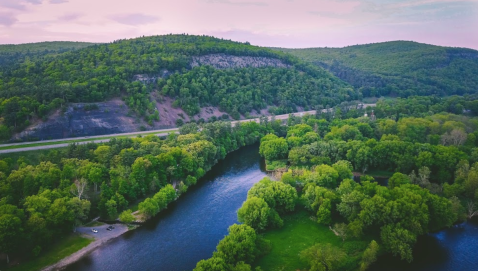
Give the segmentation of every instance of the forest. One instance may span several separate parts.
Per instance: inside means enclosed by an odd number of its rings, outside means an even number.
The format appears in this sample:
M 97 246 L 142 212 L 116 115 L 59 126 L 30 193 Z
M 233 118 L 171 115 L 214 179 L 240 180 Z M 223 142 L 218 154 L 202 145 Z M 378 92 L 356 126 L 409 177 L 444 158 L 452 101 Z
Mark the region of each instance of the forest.
M 69 51 L 77 50 L 94 44 L 93 43 L 81 42 L 40 42 L 38 43 L 32 43 L 13 45 L 0 45 L 0 75 L 5 71 L 19 66 L 23 63 L 33 61 L 37 61 Z
M 153 135 L 135 138 L 114 139 L 104 144 L 71 145 L 63 150 L 52 150 L 35 161 L 21 155 L 16 161 L 9 157 L 0 160 L 0 251 L 16 258 L 26 259 L 39 257 L 57 241 L 72 233 L 76 227 L 98 216 L 106 220 L 114 220 L 118 218 L 125 222 L 140 219 L 147 219 L 155 215 L 182 194 L 228 153 L 241 147 L 258 142 L 263 135 L 271 132 L 281 134 L 283 129 L 280 125 L 263 125 L 253 122 L 237 125 L 232 128 L 230 123 L 222 122 L 202 124 L 201 129 L 194 123 L 184 125 L 179 134 L 172 134 L 163 140 Z M 138 212 L 133 215 L 130 206 L 136 206 Z
M 278 257 L 299 258 L 309 270 L 366 270 L 381 254 L 390 253 L 407 262 L 413 261 L 413 248 L 419 236 L 446 228 L 477 215 L 478 183 L 478 147 L 477 134 L 478 118 L 451 114 L 445 112 L 424 117 L 401 117 L 396 122 L 393 118 L 335 118 L 327 113 L 310 116 L 289 118 L 286 136 L 267 134 L 261 140 L 259 152 L 264 158 L 274 180 L 266 178 L 257 183 L 249 190 L 247 199 L 237 213 L 239 224 L 231 226 L 228 235 L 220 241 L 212 257 L 198 262 L 195 270 L 255 270 L 285 268 L 276 264 Z M 271 247 L 280 245 L 276 239 L 274 244 L 266 237 L 280 234 L 284 238 L 295 233 L 293 227 L 284 232 L 277 230 L 288 224 L 307 223 L 309 217 L 315 221 L 316 227 L 335 234 L 336 242 L 330 242 L 321 234 L 314 245 L 302 251 L 296 256 L 285 256 L 278 252 L 272 254 Z M 382 174 L 389 174 L 387 184 L 380 180 Z M 286 246 L 301 245 L 290 240 Z M 299 232 L 303 237 L 314 232 Z M 302 217 L 302 222 L 294 222 Z
M 478 215 L 478 80 L 478 53 L 474 50 L 433 46 L 408 42 L 392 42 L 333 49 L 329 48 L 290 50 L 262 47 L 205 36 L 167 35 L 115 41 L 107 44 L 69 43 L 50 43 L 0 47 L 0 140 L 7 140 L 14 134 L 74 102 L 97 102 L 121 96 L 131 113 L 150 121 L 157 120 L 158 112 L 154 98 L 169 97 L 191 117 L 207 106 L 215 106 L 235 120 L 266 109 L 273 115 L 316 109 L 318 114 L 299 117 L 291 114 L 285 122 L 261 117 L 260 123 L 252 122 L 233 125 L 229 122 L 196 120 L 180 125 L 179 133 L 162 138 L 155 136 L 115 139 L 99 144 L 71 145 L 65 149 L 53 150 L 39 156 L 6 155 L 0 159 L 0 251 L 15 259 L 26 260 L 40 257 L 57 242 L 94 217 L 128 223 L 147 220 L 157 215 L 195 184 L 219 161 L 232 151 L 257 142 L 271 176 L 253 185 L 237 215 L 240 224 L 233 225 L 210 258 L 198 262 L 195 270 L 269 270 L 279 256 L 273 250 L 274 242 L 288 234 L 280 231 L 305 224 L 316 232 L 300 232 L 301 236 L 314 238 L 319 241 L 293 255 L 302 268 L 313 270 L 366 270 L 381 255 L 390 253 L 409 263 L 413 260 L 413 249 L 419 236 L 443 229 Z M 192 57 L 213 54 L 271 58 L 281 61 L 286 67 L 250 67 L 219 69 L 209 65 L 191 67 Z M 365 98 L 374 98 L 375 107 L 360 108 L 356 105 Z M 137 75 L 153 79 L 143 82 L 135 79 Z M 317 236 L 332 234 L 321 242 Z
M 262 47 L 204 36 L 176 35 L 166 35 L 116 41 L 108 44 L 95 44 L 81 49 L 5 67 L 0 80 L 0 115 L 4 119 L 0 127 L 0 134 L 5 141 L 12 133 L 20 131 L 39 118 L 47 118 L 49 113 L 72 102 L 96 102 L 115 97 L 122 97 L 132 113 L 149 121 L 158 111 L 150 94 L 155 91 L 175 99 L 175 106 L 181 107 L 189 114 L 196 114 L 199 108 L 207 105 L 219 107 L 236 118 L 241 114 L 250 113 L 251 109 L 261 110 L 269 105 L 277 107 L 273 112 L 284 113 L 299 111 L 298 107 L 311 108 L 331 106 L 346 100 L 352 100 L 362 98 L 352 87 L 323 69 L 299 60 L 293 56 Z M 277 59 L 290 66 L 289 68 L 250 68 L 219 70 L 208 67 L 191 67 L 192 57 L 209 54 L 224 54 L 238 56 L 264 57 Z M 133 80 L 136 75 L 144 75 L 156 78 L 147 84 Z M 162 72 L 166 72 L 170 77 L 161 77 Z
M 338 77 L 352 85 L 366 97 L 378 97 L 382 96 L 405 97 L 416 95 L 424 96 L 429 95 L 443 96 L 448 95 L 460 95 L 476 93 L 478 86 L 478 80 L 475 76 L 478 72 L 478 51 L 464 48 L 443 47 L 407 41 L 393 41 L 389 42 L 349 46 L 342 48 L 323 48 L 293 49 L 273 48 L 294 55 L 308 62 L 327 69 Z
M 153 135 L 129 139 L 115 139 L 102 144 L 71 145 L 64 150 L 53 150 L 35 160 L 21 156 L 16 159 L 5 157 L 0 161 L 0 245 L 0 250 L 15 258 L 22 254 L 25 259 L 39 257 L 57 240 L 70 234 L 76 227 L 97 216 L 107 220 L 119 219 L 125 223 L 154 217 L 198 181 L 218 161 L 234 150 L 260 141 L 259 153 L 265 158 L 268 169 L 282 172 L 279 181 L 263 180 L 255 185 L 249 192 L 247 200 L 238 212 L 238 219 L 243 224 L 230 227 L 228 237 L 219 243 L 217 251 L 212 258 L 198 263 L 197 270 L 247 270 L 267 255 L 271 245 L 264 236 L 271 229 L 280 229 L 291 215 L 305 211 L 314 216 L 317 225 L 328 226 L 343 234 L 344 242 L 357 242 L 353 249 L 317 246 L 301 254 L 304 261 L 308 262 L 308 253 L 320 251 L 350 257 L 349 261 L 334 260 L 330 264 L 339 270 L 372 264 L 361 258 L 365 251 L 375 257 L 389 251 L 407 261 L 412 261 L 411 252 L 417 236 L 447 227 L 476 213 L 475 203 L 478 190 L 476 175 L 478 156 L 478 119 L 469 113 L 458 115 L 447 112 L 447 104 L 463 103 L 467 106 L 468 99 L 451 102 L 447 99 L 431 100 L 429 107 L 436 106 L 445 112 L 431 114 L 428 109 L 402 107 L 414 99 L 426 99 L 422 97 L 412 97 L 404 100 L 379 101 L 375 109 L 377 119 L 371 118 L 371 108 L 347 111 L 338 110 L 301 117 L 290 115 L 286 123 L 261 117 L 261 123 L 250 122 L 232 126 L 229 122 L 187 123 L 181 127 L 179 135 L 172 134 L 163 140 Z M 379 185 L 370 175 L 380 170 L 392 173 L 387 187 Z M 352 173 L 360 175 L 360 182 L 351 179 Z M 404 208 L 394 209 L 401 203 L 412 204 Z M 386 117 L 379 117 L 382 112 L 394 111 Z M 392 215 L 386 212 L 394 212 L 395 219 L 384 219 Z M 407 221 L 416 215 L 420 220 Z M 405 233 L 406 239 L 395 239 Z M 378 206 L 389 206 L 390 210 Z M 416 198 L 413 202 L 408 197 Z

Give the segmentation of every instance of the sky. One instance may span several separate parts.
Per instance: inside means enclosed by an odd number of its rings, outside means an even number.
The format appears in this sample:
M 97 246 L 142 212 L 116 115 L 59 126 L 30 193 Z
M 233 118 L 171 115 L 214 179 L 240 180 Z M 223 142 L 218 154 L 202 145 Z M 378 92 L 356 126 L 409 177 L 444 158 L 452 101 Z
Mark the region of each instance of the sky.
M 109 42 L 119 39 L 173 33 L 204 34 L 264 46 L 294 48 L 317 47 L 341 47 L 351 45 L 397 40 L 410 40 L 430 44 L 478 49 L 478 0 L 0 0 L 0 44 L 13 44 L 46 41 L 72 41 Z

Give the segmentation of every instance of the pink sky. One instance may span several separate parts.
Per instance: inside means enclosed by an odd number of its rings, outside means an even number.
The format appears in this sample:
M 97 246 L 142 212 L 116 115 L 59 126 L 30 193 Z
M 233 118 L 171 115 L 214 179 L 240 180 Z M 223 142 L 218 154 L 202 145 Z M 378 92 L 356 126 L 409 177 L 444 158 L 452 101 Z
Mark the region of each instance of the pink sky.
M 118 39 L 174 33 L 205 34 L 240 41 L 248 41 L 255 45 L 283 47 L 334 47 L 394 40 L 411 40 L 425 43 L 478 49 L 478 0 L 280 0 L 131 0 L 127 1 L 115 0 L 0 0 L 0 44 L 63 40 L 99 42 L 108 42 Z

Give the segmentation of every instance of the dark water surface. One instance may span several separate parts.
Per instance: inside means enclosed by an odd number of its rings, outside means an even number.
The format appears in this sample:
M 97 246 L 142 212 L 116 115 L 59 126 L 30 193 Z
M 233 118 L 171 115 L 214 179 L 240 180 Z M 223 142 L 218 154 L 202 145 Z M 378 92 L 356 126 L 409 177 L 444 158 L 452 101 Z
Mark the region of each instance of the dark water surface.
M 191 189 L 163 212 L 140 228 L 125 234 L 93 252 L 88 256 L 67 268 L 67 270 L 113 270 L 117 271 L 152 270 L 180 271 L 193 269 L 199 260 L 211 257 L 216 245 L 227 233 L 227 228 L 237 222 L 237 211 L 245 200 L 249 189 L 266 175 L 258 153 L 258 145 L 242 148 L 242 149 L 229 154 L 225 159 L 216 165 Z
M 113 270 L 117 271 L 152 270 L 179 271 L 193 269 L 199 260 L 211 257 L 216 245 L 227 233 L 227 228 L 237 222 L 237 211 L 245 200 L 250 187 L 265 176 L 264 167 L 258 154 L 258 145 L 241 149 L 228 155 L 225 160 L 213 167 L 199 183 L 158 216 L 136 230 L 127 233 L 93 252 L 88 256 L 67 268 L 67 270 Z M 389 270 L 394 271 L 447 271 L 451 270 L 478 271 L 478 224 L 475 220 L 440 232 L 420 237 L 414 251 L 414 263 L 407 264 L 390 255 L 382 256 L 370 270 L 375 271 Z
M 414 261 L 410 264 L 405 263 L 390 255 L 386 255 L 378 259 L 377 263 L 369 270 L 374 271 L 390 270 L 391 271 L 456 271 L 478 271 L 478 225 L 477 221 L 473 221 L 464 223 L 436 233 L 426 235 L 419 238 L 414 249 Z

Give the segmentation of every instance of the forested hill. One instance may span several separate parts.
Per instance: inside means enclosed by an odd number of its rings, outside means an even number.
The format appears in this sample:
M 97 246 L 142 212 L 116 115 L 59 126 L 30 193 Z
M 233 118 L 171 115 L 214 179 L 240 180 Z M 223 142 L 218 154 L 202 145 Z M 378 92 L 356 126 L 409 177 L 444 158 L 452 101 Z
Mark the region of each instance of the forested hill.
M 27 59 L 31 60 L 35 60 L 47 55 L 53 55 L 83 48 L 93 45 L 95 43 L 79 42 L 72 42 L 60 41 L 58 42 L 45 42 L 22 44 L 16 45 L 10 44 L 4 45 L 0 45 L 0 72 L 7 67 L 13 65 L 23 63 Z
M 331 106 L 343 101 L 360 98 L 353 88 L 324 69 L 300 60 L 292 55 L 244 43 L 230 41 L 204 36 L 176 35 L 166 35 L 116 41 L 108 44 L 99 44 L 36 61 L 25 62 L 21 66 L 6 71 L 0 81 L 0 113 L 3 118 L 0 134 L 4 136 L 7 132 L 18 131 L 29 125 L 33 119 L 46 116 L 51 111 L 69 102 L 96 102 L 115 97 L 122 97 L 131 111 L 150 122 L 158 119 L 157 106 L 151 94 L 157 91 L 155 97 L 169 96 L 175 100 L 173 105 L 180 107 L 190 116 L 198 113 L 203 106 L 216 106 L 234 118 L 239 118 L 241 114 L 274 106 L 271 110 L 276 113 L 294 112 L 299 107 L 304 109 Z
M 280 51 L 292 54 L 308 62 L 324 67 L 340 78 L 361 89 L 364 96 L 375 96 L 386 95 L 406 97 L 412 95 L 462 95 L 466 93 L 478 93 L 478 51 L 462 48 L 442 47 L 406 41 L 394 41 L 381 43 L 352 46 L 341 48 L 326 48 L 288 49 L 274 48 Z

